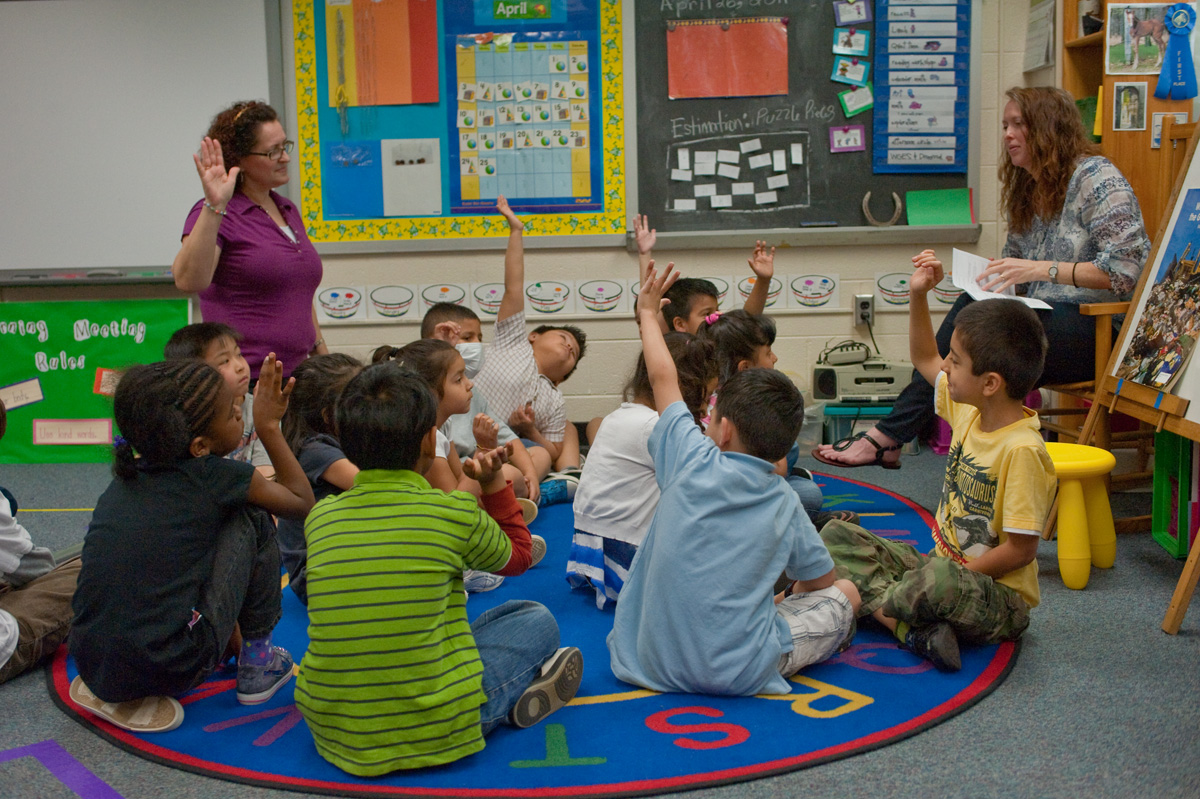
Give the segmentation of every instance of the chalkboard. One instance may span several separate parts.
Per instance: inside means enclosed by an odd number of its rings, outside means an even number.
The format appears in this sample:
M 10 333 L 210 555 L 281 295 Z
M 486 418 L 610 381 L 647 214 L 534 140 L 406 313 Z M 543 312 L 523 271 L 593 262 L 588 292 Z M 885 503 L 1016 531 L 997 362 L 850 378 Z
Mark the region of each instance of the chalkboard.
M 872 167 L 874 112 L 870 109 L 848 117 L 839 95 L 853 87 L 831 79 L 837 57 L 832 50 L 836 28 L 833 3 L 828 0 L 735 0 L 728 2 L 678 0 L 636 0 L 635 12 L 638 193 L 636 210 L 647 215 L 660 232 L 792 229 L 820 226 L 860 227 L 868 224 L 862 208 L 864 194 L 871 192 L 872 216 L 884 221 L 893 213 L 892 195 L 915 190 L 964 188 L 970 174 L 874 174 Z M 670 99 L 668 88 L 668 28 L 685 21 L 735 19 L 778 18 L 786 26 L 788 94 Z M 698 179 L 680 180 L 680 150 L 685 150 L 691 168 L 697 152 L 737 152 L 741 175 L 703 179 L 732 194 L 732 205 L 714 209 L 708 197 L 695 197 L 695 209 L 686 208 Z M 785 151 L 786 169 L 777 172 L 775 164 L 758 170 L 748 168 L 750 155 Z M 861 61 L 873 62 L 876 27 L 885 29 L 886 19 L 857 25 L 856 30 L 870 34 L 870 52 Z M 787 186 L 778 186 L 775 198 L 761 198 L 767 175 L 787 175 Z M 844 144 L 842 132 L 863 149 L 833 152 Z M 875 89 L 875 103 L 887 107 L 888 88 Z M 733 188 L 738 183 L 754 182 L 753 193 Z M 801 147 L 800 159 L 793 159 L 793 144 Z M 675 208 L 679 199 L 685 200 L 685 211 Z M 959 86 L 964 95 L 970 86 Z

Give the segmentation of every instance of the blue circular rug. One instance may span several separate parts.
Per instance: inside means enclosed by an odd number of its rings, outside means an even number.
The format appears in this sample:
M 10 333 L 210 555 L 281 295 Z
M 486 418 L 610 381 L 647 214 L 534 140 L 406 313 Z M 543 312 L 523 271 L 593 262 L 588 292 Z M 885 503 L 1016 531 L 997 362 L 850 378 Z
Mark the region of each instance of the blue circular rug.
M 288 685 L 265 705 L 247 708 L 236 703 L 233 673 L 217 674 L 181 700 L 187 713 L 181 728 L 165 734 L 137 735 L 120 730 L 73 705 L 66 693 L 76 668 L 63 648 L 46 669 L 52 697 L 63 710 L 125 750 L 170 766 L 228 780 L 315 793 L 373 797 L 427 795 L 475 797 L 565 796 L 578 797 L 625 796 L 691 789 L 753 779 L 816 765 L 884 746 L 920 732 L 967 709 L 997 687 L 1012 669 L 1019 648 L 1015 643 L 963 649 L 963 669 L 948 675 L 897 647 L 895 639 L 873 624 L 862 624 L 850 649 L 795 676 L 791 694 L 732 699 L 695 695 L 651 693 L 620 682 L 611 674 L 605 638 L 612 625 L 612 611 L 597 611 L 591 591 L 570 591 L 563 576 L 573 528 L 570 505 L 544 508 L 531 528 L 548 540 L 548 555 L 536 568 L 488 593 L 472 595 L 467 608 L 472 617 L 508 599 L 532 598 L 545 604 L 558 619 L 563 643 L 580 647 L 586 660 L 584 678 L 577 699 L 542 723 L 525 731 L 503 726 L 487 738 L 485 750 L 451 765 L 369 779 L 353 777 L 328 764 L 318 754 Z M 884 537 L 908 541 L 924 551 L 932 547 L 929 513 L 903 497 L 853 480 L 817 475 L 828 507 L 860 512 L 863 526 Z M 283 617 L 274 638 L 300 661 L 307 644 L 305 608 L 285 589 Z

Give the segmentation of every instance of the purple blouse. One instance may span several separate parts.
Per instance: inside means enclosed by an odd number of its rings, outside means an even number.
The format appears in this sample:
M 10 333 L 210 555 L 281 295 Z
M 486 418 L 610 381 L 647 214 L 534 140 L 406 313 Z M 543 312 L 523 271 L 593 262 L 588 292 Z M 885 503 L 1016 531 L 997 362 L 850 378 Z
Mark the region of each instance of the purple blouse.
M 236 192 L 228 204 L 216 238 L 221 254 L 210 286 L 198 294 L 203 321 L 225 323 L 242 334 L 241 349 L 250 366 L 252 376 L 256 377 L 268 352 L 275 352 L 287 375 L 308 356 L 317 339 L 313 319 L 313 299 L 322 278 L 322 262 L 308 238 L 297 206 L 274 191 L 271 196 L 298 241 L 292 242 L 263 208 L 257 205 L 241 192 Z M 183 236 L 190 234 L 200 214 L 207 211 L 199 200 L 190 212 L 184 225 Z

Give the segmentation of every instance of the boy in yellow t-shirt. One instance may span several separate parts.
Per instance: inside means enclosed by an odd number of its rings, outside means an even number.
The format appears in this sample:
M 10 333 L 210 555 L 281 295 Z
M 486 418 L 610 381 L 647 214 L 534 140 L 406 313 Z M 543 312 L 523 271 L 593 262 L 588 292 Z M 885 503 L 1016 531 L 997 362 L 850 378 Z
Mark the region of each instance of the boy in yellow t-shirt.
M 852 580 L 863 598 L 859 616 L 870 615 L 894 632 L 902 645 L 947 672 L 961 668 L 959 643 L 983 644 L 1018 638 L 1029 624 L 1029 610 L 1039 603 L 1035 550 L 1056 489 L 1056 475 L 1040 434 L 1037 415 L 1021 403 L 1042 373 L 1047 341 L 1036 313 L 1015 299 L 972 302 L 958 313 L 948 355 L 940 357 L 929 315 L 927 293 L 943 276 L 942 265 L 930 249 L 915 255 L 910 298 L 910 353 L 915 367 L 935 388 L 936 411 L 952 425 L 953 436 L 942 494 L 933 530 L 935 551 L 926 556 L 907 545 L 885 540 L 858 527 L 836 521 L 828 523 L 820 532 L 835 562 L 838 577 Z

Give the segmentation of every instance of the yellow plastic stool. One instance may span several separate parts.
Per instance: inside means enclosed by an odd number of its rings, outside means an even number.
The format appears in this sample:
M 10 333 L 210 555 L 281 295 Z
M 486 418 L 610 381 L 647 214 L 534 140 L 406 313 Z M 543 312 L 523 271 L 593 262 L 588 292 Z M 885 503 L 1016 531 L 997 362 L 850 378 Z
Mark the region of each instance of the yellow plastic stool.
M 1057 526 L 1058 534 L 1058 556 L 1061 576 L 1066 587 L 1076 590 L 1086 588 L 1090 575 L 1090 566 L 1109 569 L 1114 565 L 1116 544 L 1115 530 L 1106 487 L 1102 478 L 1114 468 L 1116 461 L 1110 452 L 1093 447 L 1067 443 L 1047 443 L 1046 447 L 1055 467 L 1059 481 Z

